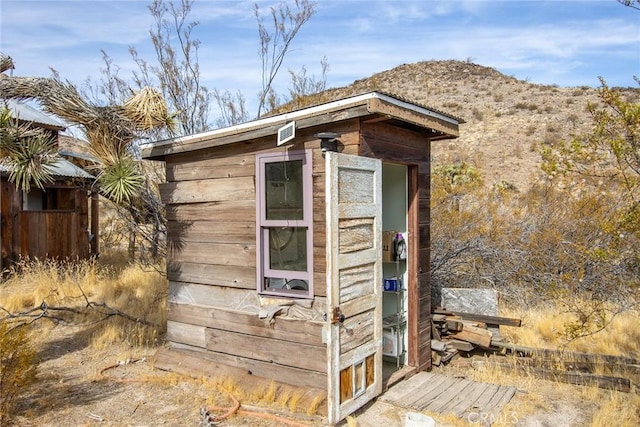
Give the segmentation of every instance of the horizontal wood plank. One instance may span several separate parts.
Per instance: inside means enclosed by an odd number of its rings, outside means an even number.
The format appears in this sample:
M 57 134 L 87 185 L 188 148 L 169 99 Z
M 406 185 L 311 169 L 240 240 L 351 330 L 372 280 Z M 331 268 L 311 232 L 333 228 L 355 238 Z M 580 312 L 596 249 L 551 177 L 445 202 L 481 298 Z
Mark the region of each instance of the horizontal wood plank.
M 245 177 L 212 179 L 189 181 L 172 182 L 160 184 L 159 188 L 162 202 L 168 204 L 176 204 L 199 203 L 217 201 L 242 200 L 255 200 L 255 193 L 254 176 Z
M 488 325 L 501 325 L 519 327 L 521 326 L 521 319 L 515 318 L 510 318 L 498 316 L 492 316 L 472 313 L 453 311 L 449 311 L 445 309 L 435 309 L 431 312 L 435 313 L 458 316 L 465 320 L 475 321 L 484 323 Z
M 240 266 L 220 265 L 185 262 L 169 261 L 167 268 L 167 276 L 170 281 L 215 285 L 247 289 L 257 289 L 256 282 L 256 269 L 253 265 L 245 266 Z
M 220 178 L 229 178 L 245 176 L 253 176 L 255 173 L 255 156 L 251 154 L 239 155 L 220 158 L 202 159 L 190 159 L 186 162 L 176 163 L 167 162 L 166 166 L 166 173 L 168 182 Z
M 213 202 L 180 204 L 167 204 L 166 209 L 166 215 L 168 220 L 180 221 L 187 223 L 203 220 L 207 220 L 219 222 L 234 222 L 240 220 L 244 221 L 255 222 L 256 214 L 256 203 L 254 197 L 249 200 L 229 200 Z
M 238 221 L 230 221 L 222 223 L 215 220 L 183 221 L 179 221 L 171 220 L 167 221 L 167 238 L 170 245 L 179 246 L 180 242 L 232 243 L 239 244 L 255 244 L 256 239 L 255 226 L 255 221 L 242 221 L 242 218 L 238 218 Z
M 182 262 L 222 265 L 241 266 L 254 266 L 256 262 L 255 244 L 215 243 L 191 242 L 176 242 L 168 247 L 168 252 L 167 257 L 169 263 L 175 261 Z
M 258 295 L 255 289 L 240 289 L 224 286 L 217 286 L 177 282 L 169 281 L 169 291 L 168 302 L 188 304 L 198 304 L 213 307 L 218 307 L 234 309 L 255 310 L 256 314 L 260 306 Z
M 208 306 L 169 303 L 167 309 L 167 318 L 173 321 L 188 323 L 208 327 L 238 332 L 248 335 L 301 343 L 318 346 L 324 346 L 322 336 L 323 323 L 300 319 L 294 319 L 281 316 L 274 317 L 273 322 L 258 317 L 257 313 L 249 311 L 207 307 Z
M 205 327 L 194 324 L 185 323 L 168 320 L 167 323 L 167 340 L 173 342 L 190 345 L 202 348 L 206 348 Z
M 216 353 L 184 345 L 173 345 L 169 348 L 164 348 L 158 351 L 154 357 L 154 366 L 160 369 L 174 371 L 196 376 L 222 377 L 232 375 L 253 375 L 296 386 L 316 388 L 321 390 L 326 389 L 327 378 L 326 373 L 321 373 L 294 368 L 256 360 L 236 357 L 220 353 Z
M 352 350 L 374 339 L 374 311 L 367 311 L 345 319 L 341 326 L 339 331 L 340 349 L 341 354 L 347 353 Z
M 206 328 L 207 350 L 250 359 L 255 359 L 279 365 L 320 372 L 326 372 L 326 348 L 322 346 L 316 346 L 251 335 L 211 328 Z

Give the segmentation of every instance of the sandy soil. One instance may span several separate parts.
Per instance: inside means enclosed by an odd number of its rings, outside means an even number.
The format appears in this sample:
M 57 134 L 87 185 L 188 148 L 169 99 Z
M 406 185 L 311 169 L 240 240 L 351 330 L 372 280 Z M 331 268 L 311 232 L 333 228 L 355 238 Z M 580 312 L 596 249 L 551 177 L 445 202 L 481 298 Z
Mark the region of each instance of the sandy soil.
M 94 350 L 88 345 L 92 329 L 59 324 L 50 330 L 40 348 L 41 364 L 37 383 L 21 401 L 15 416 L 15 425 L 22 426 L 204 426 L 201 409 L 216 405 L 228 408 L 232 403 L 227 394 L 200 380 L 195 380 L 154 369 L 152 362 L 153 350 L 132 350 L 117 345 L 103 350 Z M 514 377 L 510 381 L 520 389 L 495 425 L 514 426 L 569 426 L 586 424 L 595 410 L 592 405 L 584 401 L 580 387 Z M 246 402 L 241 402 L 244 408 L 262 413 L 277 414 L 284 418 L 275 421 L 241 415 L 208 425 L 249 426 L 267 426 L 284 425 L 284 419 L 303 425 L 320 426 L 326 421 L 319 415 L 306 415 L 303 403 L 295 413 L 274 403 L 251 402 L 254 406 L 246 406 Z M 360 411 L 354 417 L 359 426 L 403 426 L 407 410 L 377 400 Z M 438 426 L 486 425 L 475 420 L 459 420 L 434 415 Z M 453 364 L 437 372 L 467 376 L 473 368 L 469 363 Z M 128 359 L 139 361 L 118 366 L 118 363 Z M 252 385 L 245 382 L 244 386 L 255 386 L 257 379 L 252 377 Z

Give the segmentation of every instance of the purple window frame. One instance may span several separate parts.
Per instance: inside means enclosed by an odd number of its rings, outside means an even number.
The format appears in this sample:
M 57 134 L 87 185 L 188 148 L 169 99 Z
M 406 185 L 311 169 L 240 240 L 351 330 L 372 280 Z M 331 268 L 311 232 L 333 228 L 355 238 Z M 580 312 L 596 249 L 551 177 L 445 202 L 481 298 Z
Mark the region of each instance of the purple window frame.
M 313 218 L 312 149 L 289 151 L 279 153 L 256 154 L 256 240 L 257 290 L 260 294 L 267 295 L 303 298 L 313 298 Z M 266 185 L 265 166 L 269 163 L 292 161 L 302 160 L 303 166 L 302 170 L 303 192 L 303 220 L 267 220 L 266 215 Z M 270 268 L 269 231 L 270 227 L 298 227 L 306 229 L 306 253 L 307 267 L 306 271 L 276 270 Z M 309 290 L 278 290 L 266 288 L 266 279 L 270 277 L 281 278 L 288 280 L 306 280 Z

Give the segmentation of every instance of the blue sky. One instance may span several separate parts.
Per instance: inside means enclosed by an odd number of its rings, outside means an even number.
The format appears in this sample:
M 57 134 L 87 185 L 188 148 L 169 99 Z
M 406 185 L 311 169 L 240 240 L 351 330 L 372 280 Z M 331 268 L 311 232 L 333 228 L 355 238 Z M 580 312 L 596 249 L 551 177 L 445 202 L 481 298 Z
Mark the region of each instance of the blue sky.
M 468 60 L 533 83 L 554 84 L 562 86 L 599 86 L 598 76 L 603 76 L 611 86 L 637 86 L 632 77 L 640 74 L 640 11 L 625 7 L 613 0 L 567 1 L 410 0 L 398 1 L 354 0 L 317 0 L 317 13 L 300 32 L 284 65 L 276 87 L 284 92 L 289 82 L 288 69 L 297 70 L 304 65 L 310 74 L 320 74 L 320 61 L 325 55 L 329 61 L 328 87 L 338 87 L 405 63 L 445 59 Z M 0 52 L 12 57 L 16 66 L 14 76 L 50 76 L 50 67 L 58 71 L 62 78 L 80 85 L 89 77 L 100 79 L 99 71 L 103 66 L 100 49 L 105 50 L 121 68 L 120 77 L 128 77 L 133 67 L 127 48 L 134 45 L 145 59 L 154 60 L 148 35 L 152 20 L 147 9 L 148 1 L 99 0 L 0 0 Z M 260 59 L 257 53 L 258 46 L 257 25 L 252 10 L 253 1 L 195 0 L 192 18 L 199 21 L 193 35 L 201 41 L 200 62 L 204 84 L 210 89 L 241 91 L 251 103 L 260 87 Z M 264 12 L 275 2 L 258 1 Z

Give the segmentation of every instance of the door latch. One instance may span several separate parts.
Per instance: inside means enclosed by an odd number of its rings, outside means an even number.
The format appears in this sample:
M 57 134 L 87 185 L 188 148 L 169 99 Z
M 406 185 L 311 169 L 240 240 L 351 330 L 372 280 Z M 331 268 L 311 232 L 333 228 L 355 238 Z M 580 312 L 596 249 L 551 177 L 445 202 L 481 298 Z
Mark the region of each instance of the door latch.
M 340 307 L 334 307 L 332 310 L 332 315 L 331 322 L 332 324 L 345 322 L 344 321 L 345 319 L 345 315 L 341 312 Z

